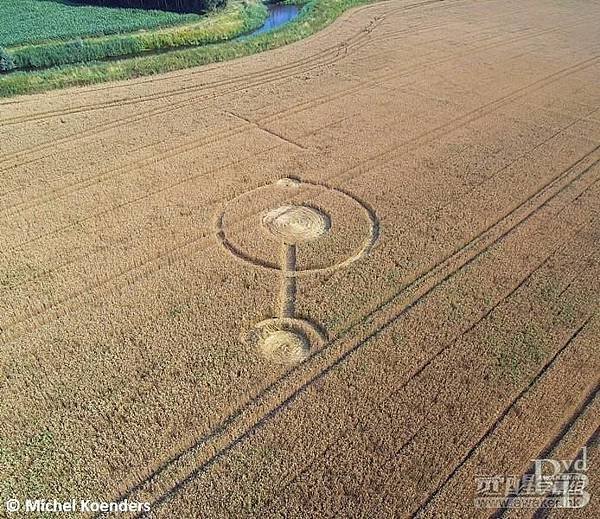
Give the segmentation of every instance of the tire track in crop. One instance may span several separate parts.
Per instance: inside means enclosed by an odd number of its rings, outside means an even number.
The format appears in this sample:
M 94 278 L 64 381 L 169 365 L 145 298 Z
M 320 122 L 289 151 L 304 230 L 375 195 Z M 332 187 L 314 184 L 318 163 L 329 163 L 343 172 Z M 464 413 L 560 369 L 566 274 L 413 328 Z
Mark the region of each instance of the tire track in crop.
M 436 24 L 428 26 L 420 25 L 416 27 L 409 27 L 378 36 L 373 37 L 371 41 L 376 43 L 379 42 L 395 41 L 405 34 L 418 35 L 425 33 L 433 32 L 449 26 L 455 20 L 449 20 L 444 23 Z M 494 34 L 483 38 L 479 37 L 463 40 L 462 43 L 467 44 L 474 42 L 480 43 L 502 37 L 509 36 L 514 37 L 514 34 Z M 504 28 L 504 23 L 483 26 L 483 32 L 486 33 L 492 30 Z M 552 28 L 540 29 L 545 34 L 557 32 L 561 31 L 561 26 L 558 25 Z M 443 38 L 438 38 L 424 42 L 427 45 L 441 41 L 447 41 Z M 530 32 L 532 28 L 526 28 L 523 32 Z M 526 34 L 518 38 L 529 38 Z M 583 20 L 580 22 L 576 22 L 575 25 L 579 25 Z M 527 12 L 526 8 L 520 11 Z M 466 33 L 470 36 L 473 33 Z M 562 25 L 562 30 L 566 27 Z M 569 29 L 571 26 L 567 26 Z
M 576 273 L 574 277 L 581 281 L 587 278 L 592 278 L 595 277 L 588 274 L 595 274 L 597 268 L 597 264 L 592 267 Z M 591 223 L 591 225 L 582 224 L 576 233 L 585 232 L 591 229 L 594 229 L 598 222 L 596 217 L 594 218 L 587 223 Z M 440 493 L 446 488 L 450 481 L 459 479 L 460 469 L 450 480 L 443 484 L 443 488 L 438 488 L 438 492 L 434 500 L 441 499 Z M 598 256 L 596 251 L 594 251 L 584 258 L 584 263 L 590 259 L 596 262 Z M 558 302 L 552 306 L 552 311 L 556 312 L 556 316 L 560 315 L 562 311 Z M 419 510 L 419 517 L 425 513 L 430 511 L 429 508 L 432 502 L 431 500 L 428 505 Z M 563 249 L 569 247 L 569 244 L 574 244 L 570 240 L 568 243 L 562 242 L 559 246 L 564 245 Z M 555 216 L 558 216 L 567 207 L 565 207 Z M 573 201 L 569 207 L 572 207 L 573 203 L 577 198 L 577 196 Z M 593 213 L 598 214 L 595 209 Z M 597 312 L 593 312 L 594 315 Z M 479 452 L 479 446 L 477 450 Z M 388 460 L 391 462 L 394 460 Z M 571 280 L 569 284 L 573 281 Z
M 283 115 L 289 110 L 291 115 L 310 108 L 315 108 L 324 104 L 358 92 L 365 88 L 372 88 L 376 83 L 371 80 L 363 82 L 357 86 L 332 94 L 322 96 L 316 100 L 310 100 L 272 114 L 256 122 L 269 122 Z M 141 165 L 137 162 L 132 164 L 127 164 L 100 174 L 77 181 L 52 191 L 53 193 L 60 192 L 59 196 L 63 196 L 63 192 L 67 190 L 67 194 L 73 192 L 70 188 L 83 184 L 82 189 L 89 187 L 89 183 L 100 178 L 111 176 L 115 173 L 124 174 L 129 172 L 129 168 L 134 168 Z M 430 67 L 456 59 L 456 55 L 432 62 L 416 65 L 406 70 L 389 74 L 374 81 L 384 81 L 392 79 L 411 76 L 410 72 L 416 72 L 429 69 Z M 37 207 L 42 203 L 54 200 L 59 197 L 44 198 L 40 197 L 29 201 L 17 203 L 4 208 L 10 215 L 17 214 L 28 209 Z M 492 47 L 515 43 L 516 38 L 507 42 L 503 41 L 492 45 L 488 45 L 468 52 L 462 55 L 470 55 L 481 50 L 486 50 Z M 221 141 L 215 139 L 218 135 L 214 136 L 208 141 L 202 142 L 194 141 L 194 147 Z M 142 166 L 148 161 L 154 162 L 165 156 L 160 154 L 142 160 Z M 233 136 L 226 132 L 220 135 L 226 138 Z M 239 129 L 241 133 L 251 128 Z M 532 36 L 537 37 L 541 33 L 537 33 Z M 22 190 L 13 190 L 13 194 Z M 183 103 L 188 105 L 188 99 Z M 17 212 L 10 212 L 15 210 L 19 208 Z M 525 38 L 533 37 L 529 35 Z
M 191 138 L 184 142 L 171 147 L 168 152 L 162 151 L 159 154 L 141 158 L 131 163 L 121 165 L 98 174 L 87 177 L 82 180 L 73 182 L 61 188 L 51 191 L 51 196 L 44 196 L 25 202 L 18 203 L 5 208 L 3 218 L 12 217 L 31 209 L 36 209 L 43 205 L 54 202 L 61 198 L 95 185 L 106 180 L 113 180 L 118 176 L 138 172 L 142 167 L 164 162 L 186 152 L 223 141 L 244 133 L 255 128 L 247 124 L 243 124 L 214 133 L 208 139 L 200 138 Z M 159 190 L 148 193 L 148 196 L 159 193 L 166 189 L 174 187 L 180 184 L 178 182 L 164 187 Z M 75 223 L 90 219 L 91 215 Z M 96 215 L 106 214 L 104 211 Z
M 33 319 L 52 312 L 70 302 L 76 301 L 87 293 L 109 284 L 115 280 L 131 274 L 137 270 L 148 269 L 145 275 L 149 276 L 159 270 L 162 261 L 166 258 L 177 261 L 169 256 L 176 251 L 180 252 L 191 248 L 203 237 L 201 236 L 179 244 L 170 251 L 164 251 L 146 261 L 88 285 L 82 289 L 61 300 L 50 305 L 43 303 L 42 308 L 31 312 L 19 319 L 2 325 L 2 333 L 7 337 L 14 337 L 11 332 L 15 327 Z M 542 88 L 549 79 L 554 81 L 561 78 L 563 74 L 570 73 L 573 69 L 587 64 L 591 60 L 584 61 L 543 78 L 486 104 L 432 130 L 425 132 L 419 136 L 407 141 L 402 144 L 415 144 L 423 138 L 427 138 L 421 145 L 440 137 L 436 132 L 441 129 L 445 130 L 442 136 L 450 133 L 449 128 L 454 124 L 454 130 L 459 129 L 469 122 L 487 115 L 486 110 L 495 110 L 507 102 L 514 101 L 513 97 L 517 94 L 521 97 L 533 87 Z M 105 215 L 146 199 L 158 192 L 153 192 L 142 196 L 83 219 L 27 241 L 8 250 L 10 252 L 48 236 L 62 231 L 101 215 Z M 347 171 L 332 177 L 348 180 L 365 173 L 378 166 L 382 158 L 392 156 L 403 145 L 401 144 L 376 156 L 374 165 L 370 164 L 367 169 L 361 169 L 365 164 L 370 162 L 374 159 L 368 159 Z M 211 171 L 204 175 L 194 175 L 178 182 L 177 186 L 237 164 L 238 160 Z M 178 258 L 180 259 L 198 251 L 194 248 Z M 174 186 L 163 187 L 159 192 L 169 189 Z M 54 317 L 58 319 L 66 310 Z M 127 282 L 127 278 L 121 279 L 121 283 Z M 149 267 L 156 262 L 155 269 Z M 201 251 L 206 249 L 202 246 Z M 34 328 L 37 323 L 33 322 Z
M 559 431 L 546 445 L 537 455 L 534 459 L 548 459 L 554 452 L 567 435 L 571 432 L 575 425 L 582 417 L 593 405 L 600 392 L 600 385 L 596 382 L 591 385 L 591 388 L 579 402 L 574 412 L 569 415 L 568 419 L 559 426 Z M 516 496 L 511 498 L 507 498 L 502 507 L 498 509 L 490 515 L 490 519 L 500 519 L 507 516 L 505 515 L 512 510 L 506 507 L 516 498 L 520 497 L 520 493 Z M 521 482 L 524 475 L 534 473 L 534 464 L 531 464 L 527 470 L 522 475 Z
M 571 127 L 579 122 L 578 118 L 560 129 L 551 136 L 543 140 L 519 155 L 510 160 L 509 162 L 484 179 L 474 187 L 465 192 L 461 193 L 459 197 L 463 198 L 475 189 L 488 182 L 523 159 L 531 155 L 532 153 L 562 134 Z M 20 287 L 40 279 L 46 278 L 56 272 L 68 266 L 86 261 L 90 263 L 94 261 L 101 262 L 103 259 L 91 260 L 97 251 L 91 251 L 75 258 L 70 259 L 53 268 L 48 269 L 9 287 L 10 290 Z M 204 239 L 205 235 L 201 233 L 195 238 L 176 245 L 168 254 L 198 244 L 200 240 Z M 202 246 L 183 254 L 179 259 L 182 259 L 194 253 L 202 252 L 211 248 L 210 244 L 203 242 Z M 137 265 L 137 268 L 142 268 L 148 263 L 159 261 L 165 254 L 164 250 L 159 255 L 154 256 L 145 263 Z M 98 282 L 95 286 L 99 287 L 109 282 L 114 279 L 118 279 L 122 273 L 120 272 L 107 279 Z M 442 212 L 459 198 L 457 197 L 438 209 L 438 212 Z M 12 324 L 20 324 L 33 317 L 29 314 Z M 160 262 L 153 271 L 145 273 L 149 276 L 160 269 Z M 220 200 L 215 200 L 209 207 L 220 204 Z M 125 269 L 123 273 L 129 273 L 131 269 Z M 239 224 L 242 222 L 235 222 L 233 223 Z M 227 164 L 224 168 L 230 167 Z M 34 315 L 40 315 L 39 312 Z
M 599 106 L 580 118 L 574 119 L 572 122 L 561 128 L 548 137 L 539 142 L 498 169 L 491 174 L 480 181 L 474 184 L 461 194 L 461 197 L 467 197 L 482 186 L 492 180 L 511 167 L 517 162 L 527 157 L 533 152 L 538 150 L 556 138 L 565 134 L 566 131 L 576 125 L 590 115 L 599 111 L 600 111 L 600 106 Z M 444 211 L 453 204 L 456 200 L 449 200 L 448 202 L 437 209 L 440 212 Z
M 499 108 L 524 97 L 572 74 L 598 63 L 600 56 L 595 56 L 570 67 L 561 70 L 527 85 L 497 99 L 468 112 L 458 118 L 462 120 L 460 126 L 454 126 L 456 119 L 443 124 L 416 137 L 384 151 L 373 157 L 348 170 L 344 178 L 345 182 L 362 174 L 362 169 L 368 162 L 367 171 L 384 164 L 388 161 L 387 157 L 392 153 L 396 152 L 399 148 L 408 144 L 416 143 L 426 135 L 431 139 L 442 139 L 451 133 L 493 112 Z M 381 164 L 377 163 L 383 160 Z
M 408 377 L 375 405 L 374 408 L 382 413 L 386 405 L 400 394 L 430 366 L 440 357 L 449 350 L 455 347 L 457 343 L 474 330 L 477 326 L 483 322 L 497 309 L 502 306 L 516 293 L 530 281 L 532 277 L 545 267 L 556 255 L 564 250 L 565 243 L 560 243 L 548 254 L 504 295 L 463 329 L 450 339 L 425 362 L 414 370 Z M 329 442 L 324 451 L 319 453 L 306 463 L 305 469 L 296 474 L 291 472 L 281 479 L 290 478 L 288 482 L 278 488 L 277 493 L 256 512 L 262 515 L 272 508 L 273 502 L 284 493 L 286 489 L 298 481 L 309 468 L 321 467 L 334 460 L 341 450 L 347 450 L 346 439 L 360 426 L 366 427 L 365 423 L 370 417 L 360 419 L 353 425 L 353 429 L 344 429 L 345 432 Z M 589 222 L 580 225 L 569 241 L 573 243 L 578 235 L 589 228 Z M 593 251 L 585 258 L 587 259 L 596 255 Z M 336 444 L 339 448 L 335 451 Z M 598 222 L 594 221 L 594 225 Z
M 153 269 L 136 279 L 143 279 L 157 272 L 165 263 L 169 265 L 174 261 L 172 257 L 175 252 L 187 249 L 187 254 L 178 258 L 179 260 L 197 251 L 191 248 L 201 240 L 206 240 L 200 250 L 207 250 L 206 246 L 213 241 L 206 236 L 207 232 L 201 232 L 196 237 L 171 247 L 167 250 L 162 251 L 148 260 L 134 265 L 100 280 L 89 284 L 81 289 L 74 292 L 67 297 L 49 304 L 43 303 L 39 309 L 30 312 L 26 315 L 9 323 L 5 323 L 0 326 L 0 337 L 5 336 L 9 340 L 18 337 L 9 333 L 17 326 L 42 317 L 52 311 L 59 310 L 60 313 L 55 314 L 53 318 L 58 318 L 67 312 L 64 306 L 68 303 L 77 301 L 83 296 L 101 287 L 116 288 L 108 286 L 116 279 L 120 279 L 122 285 L 131 285 L 131 279 L 124 277 L 153 265 Z M 248 157 L 242 157 L 234 160 L 212 171 L 213 174 L 220 170 L 244 163 Z M 100 214 L 107 214 L 127 206 L 132 202 L 130 201 L 109 209 Z M 266 149 L 252 156 L 259 156 L 263 154 L 268 154 L 281 145 L 277 145 Z M 136 202 L 147 198 L 146 194 L 132 201 Z M 33 328 L 23 330 L 22 333 L 34 329 L 37 323 L 33 322 Z M 72 227 L 72 225 L 67 225 L 56 232 Z M 16 247 L 6 252 L 15 251 L 20 247 Z M 223 201 L 215 200 L 214 205 Z M 35 241 L 31 240 L 25 244 Z M 185 178 L 181 183 L 186 182 Z M 44 325 L 48 321 L 43 321 Z
M 152 485 L 157 485 L 157 478 L 181 461 L 185 455 L 186 461 L 202 448 L 209 452 L 213 452 L 207 460 L 195 464 L 196 468 L 177 474 L 165 474 L 164 479 L 179 482 L 155 500 L 154 505 L 162 504 L 209 466 L 291 404 L 313 383 L 329 373 L 350 356 L 392 324 L 418 302 L 528 220 L 549 202 L 558 196 L 579 180 L 586 177 L 590 170 L 600 163 L 600 157 L 579 171 L 586 159 L 597 154 L 600 146 L 596 148 L 551 180 L 505 215 L 440 262 L 403 288 L 397 293 L 374 309 L 359 322 L 332 339 L 330 343 L 263 391 L 260 402 L 254 401 L 246 404 L 236 413 L 227 418 L 222 424 L 191 447 L 165 463 L 143 481 L 119 496 L 118 500 L 130 498 L 152 480 Z M 599 181 L 598 177 L 586 190 Z
M 108 277 L 87 286 L 88 287 L 78 291 L 66 298 L 52 305 L 42 304 L 42 308 L 30 313 L 18 320 L 4 326 L 5 333 L 12 328 L 33 318 L 37 318 L 62 305 L 72 300 L 77 300 L 88 292 L 100 287 L 107 285 L 115 279 L 121 278 L 130 274 L 134 271 L 144 268 L 153 263 L 157 262 L 154 270 L 146 271 L 146 277 L 159 270 L 163 259 L 173 252 L 185 250 L 198 243 L 204 236 L 199 236 L 189 241 L 179 244 L 170 251 L 164 251 L 147 261 Z M 179 259 L 186 257 L 198 250 L 188 250 L 186 254 L 181 256 Z M 221 167 L 222 169 L 232 166 L 229 164 Z M 104 213 L 112 212 L 111 208 Z M 127 282 L 127 278 L 121 281 Z M 204 250 L 204 246 L 199 250 Z M 60 317 L 61 313 L 55 317 Z
M 408 145 L 419 145 L 419 141 L 425 138 L 431 139 L 442 138 L 508 103 L 512 102 L 542 88 L 571 74 L 575 71 L 586 68 L 596 63 L 600 57 L 595 56 L 546 76 L 483 105 L 443 124 L 414 137 L 359 163 L 345 173 L 334 177 L 344 178 L 348 175 L 353 178 L 385 163 L 390 160 L 399 149 Z M 157 158 L 151 158 L 143 159 L 132 165 L 123 166 L 96 176 L 84 181 L 84 185 L 77 185 L 72 189 L 51 198 L 44 199 L 43 203 L 49 203 L 57 199 L 95 184 L 103 178 L 115 179 L 115 173 L 124 174 L 131 172 L 133 167 L 138 168 L 170 159 L 179 154 L 196 149 L 199 144 L 197 140 L 189 144 L 182 144 Z M 161 188 L 107 210 L 86 217 L 55 230 L 43 234 L 7 249 L 9 252 L 92 219 L 141 201 L 172 188 L 203 177 L 205 175 L 199 174 L 190 176 L 185 179 Z M 42 202 L 38 200 L 31 205 L 16 212 L 10 213 L 6 216 L 13 216 L 27 209 L 39 207 Z M 215 142 L 219 140 L 217 136 L 204 144 Z M 246 131 L 242 125 L 238 132 Z M 362 171 L 366 164 L 367 169 Z
M 243 90 L 259 86 L 291 77 L 301 71 L 306 72 L 320 67 L 334 64 L 348 56 L 348 50 L 357 51 L 369 43 L 384 41 L 391 39 L 389 34 L 373 39 L 369 37 L 369 33 L 381 24 L 388 15 L 393 14 L 394 10 L 380 18 L 371 22 L 373 27 L 369 26 L 347 40 L 328 49 L 320 54 L 337 51 L 334 56 L 321 63 L 317 60 L 307 59 L 297 60 L 297 65 L 290 65 L 278 68 L 277 72 L 293 67 L 291 73 L 271 78 L 251 84 L 240 83 L 242 87 L 207 96 L 195 96 L 170 105 L 166 108 L 158 108 L 132 116 L 94 127 L 87 131 L 77 133 L 74 140 L 72 135 L 66 136 L 51 143 L 44 143 L 27 150 L 13 153 L 0 158 L 0 163 L 8 162 L 35 152 L 54 148 L 56 144 L 69 143 L 96 136 L 103 132 L 142 120 L 186 107 L 192 102 L 210 100 Z M 189 87 L 183 87 L 192 92 L 208 90 L 220 86 L 219 81 L 199 86 Z M 49 155 L 45 155 L 0 169 L 0 173 L 5 171 L 41 160 Z M 250 74 L 220 82 L 227 85 L 246 80 L 254 75 Z M 554 28 L 523 37 L 525 38 L 536 37 L 562 29 Z M 513 38 L 508 41 L 499 43 L 498 45 L 511 44 L 520 40 Z M 261 76 L 271 74 L 271 71 L 260 71 L 255 74 Z M 407 29 L 391 32 L 392 36 L 398 33 L 406 33 Z M 441 63 L 447 62 L 458 56 L 444 58 Z M 295 69 L 307 64 L 312 65 L 307 68 L 299 70 Z M 433 0 L 425 3 L 435 3 L 448 0 Z M 419 66 L 417 68 L 428 68 L 432 63 Z M 407 11 L 407 6 L 395 10 Z M 410 8 L 421 7 L 422 4 L 416 4 Z M 388 76 L 379 80 L 393 79 Z M 340 54 L 343 48 L 344 54 Z M 463 55 L 470 55 L 472 52 Z M 475 48 L 475 52 L 480 50 Z
M 280 118 L 284 114 L 288 117 L 308 108 L 317 108 L 329 102 L 337 100 L 360 91 L 366 87 L 372 87 L 378 81 L 387 81 L 407 77 L 411 77 L 415 73 L 430 69 L 431 67 L 453 61 L 461 57 L 467 57 L 479 52 L 483 51 L 528 39 L 545 35 L 549 33 L 560 31 L 560 28 L 555 28 L 540 31 L 520 38 L 513 38 L 492 44 L 489 44 L 472 49 L 464 53 L 455 54 L 436 60 L 417 64 L 401 71 L 395 71 L 378 78 L 364 81 L 358 85 L 330 94 L 325 94 L 296 106 L 294 111 L 288 108 L 283 109 L 273 113 L 259 121 L 263 123 Z M 598 61 L 600 56 L 595 56 L 572 66 L 576 68 L 586 65 L 588 61 L 593 62 Z M 372 39 L 366 43 L 371 43 L 375 41 L 385 41 L 387 37 L 383 36 L 379 39 Z M 565 70 L 561 70 L 554 74 L 562 73 Z
M 436 498 L 443 488 L 458 472 L 464 465 L 494 433 L 500 426 L 514 408 L 524 399 L 556 364 L 562 358 L 568 353 L 569 346 L 576 340 L 596 315 L 594 312 L 584 320 L 569 337 L 568 339 L 544 365 L 530 382 L 506 408 L 502 412 L 485 432 L 461 460 L 444 480 L 420 505 L 411 515 L 412 518 L 418 518 L 427 508 L 432 500 Z
M 569 30 L 585 22 L 585 18 L 581 18 L 573 24 L 567 26 L 563 25 L 558 25 L 554 27 L 542 30 L 546 34 L 562 32 L 566 29 Z M 487 32 L 496 29 L 504 29 L 506 25 L 506 21 L 504 19 L 501 23 L 485 26 L 483 31 Z M 394 41 L 398 39 L 396 33 L 390 38 L 385 38 L 384 36 L 380 36 L 373 38 L 372 42 L 385 41 Z M 521 13 L 527 13 L 530 11 L 526 8 L 521 8 L 510 11 L 510 19 Z M 518 33 L 526 33 L 532 30 L 529 26 L 519 31 L 512 32 L 506 36 L 513 37 Z M 497 38 L 498 35 L 493 34 L 486 38 L 475 40 L 480 42 Z M 423 33 L 422 29 L 429 30 L 429 29 L 419 25 L 415 34 Z M 443 38 L 425 42 L 427 44 L 439 41 L 445 41 Z M 447 26 L 449 23 L 437 25 L 439 28 Z M 517 41 L 522 40 L 523 36 L 517 36 L 518 40 L 512 40 Z M 430 26 L 431 29 L 435 29 L 437 26 Z M 467 44 L 473 40 L 463 42 Z M 402 29 L 401 31 L 397 31 L 397 33 L 403 33 Z M 523 39 L 528 39 L 525 34 Z
M 300 104 L 290 108 L 283 109 L 270 115 L 258 120 L 260 124 L 268 123 L 281 118 L 282 114 L 287 117 L 311 108 L 316 108 L 330 102 L 358 92 L 367 87 L 372 87 L 373 84 L 377 85 L 376 81 L 386 81 L 392 79 L 396 79 L 413 76 L 408 72 L 418 72 L 422 70 L 427 70 L 436 65 L 454 60 L 457 56 L 455 55 L 450 58 L 445 58 L 417 65 L 406 70 L 389 74 L 374 80 L 370 80 L 358 85 L 342 91 L 331 94 L 327 94 Z M 507 97 L 520 93 L 534 86 L 539 82 L 543 82 L 557 75 L 561 75 L 566 72 L 576 72 L 581 67 L 584 69 L 592 65 L 599 60 L 600 56 L 595 56 L 568 68 L 564 69 L 511 93 L 504 97 L 493 101 L 474 110 L 469 113 L 476 113 L 480 110 L 484 110 L 495 103 L 502 101 Z M 481 50 L 487 50 L 491 46 L 483 46 L 461 56 L 470 55 Z M 508 42 L 504 42 L 492 45 L 494 47 L 517 41 L 513 39 Z M 309 132 L 304 136 L 310 136 L 313 132 Z M 536 37 L 543 34 L 535 34 Z M 454 120 L 447 123 L 452 124 Z M 554 81 L 549 81 L 548 84 L 552 83 Z M 532 36 L 527 36 L 527 40 Z M 550 32 L 554 32 L 553 28 Z
M 552 516 L 556 509 L 546 508 L 539 508 L 532 513 L 531 519 L 546 519 Z M 600 437 L 600 428 L 596 428 L 594 432 L 588 437 L 583 446 L 589 448 L 597 448 Z M 595 389 L 597 390 L 589 406 L 584 410 L 582 414 L 579 418 L 586 414 L 590 408 L 592 408 L 594 401 L 598 396 L 598 392 L 599 386 Z

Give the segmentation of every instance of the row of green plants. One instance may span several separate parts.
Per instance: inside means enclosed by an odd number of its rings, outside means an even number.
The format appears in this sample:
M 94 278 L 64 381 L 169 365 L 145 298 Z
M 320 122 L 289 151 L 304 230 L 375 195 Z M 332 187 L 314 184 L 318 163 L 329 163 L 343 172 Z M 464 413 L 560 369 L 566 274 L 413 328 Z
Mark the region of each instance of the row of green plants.
M 20 94 L 32 93 L 67 87 L 93 84 L 101 82 L 128 79 L 161 73 L 233 59 L 276 48 L 300 40 L 313 34 L 329 24 L 349 8 L 371 2 L 373 0 L 310 0 L 304 7 L 297 18 L 279 29 L 246 39 L 216 44 L 121 60 L 90 64 L 83 66 L 65 66 L 41 71 L 25 72 L 16 72 L 0 76 L 0 97 L 7 97 Z
M 196 0 L 192 2 L 188 0 L 112 0 L 110 3 L 111 6 L 115 6 L 136 9 L 155 9 L 168 11 L 171 10 L 178 12 L 185 12 L 193 8 L 194 11 L 203 12 L 209 12 L 224 7 L 226 0 Z M 73 0 L 76 2 L 84 2 L 87 4 L 93 4 L 102 6 L 107 4 L 107 0 Z
M 102 5 L 90 5 L 88 0 L 82 0 L 80 4 L 74 0 L 0 0 L 0 47 L 8 48 L 22 45 L 88 37 L 130 33 L 141 30 L 150 30 L 196 22 L 204 16 L 197 13 L 182 13 L 143 9 L 121 8 L 117 9 Z
M 226 41 L 260 27 L 267 17 L 268 11 L 265 5 L 259 0 L 233 2 L 227 7 L 215 15 L 208 15 L 198 22 L 182 26 L 123 35 L 114 35 L 68 41 L 59 41 L 35 45 L 27 45 L 10 49 L 0 49 L 0 72 L 8 72 L 16 70 L 31 70 L 75 63 L 85 63 L 142 54 L 147 52 L 169 50 L 174 48 L 204 45 Z

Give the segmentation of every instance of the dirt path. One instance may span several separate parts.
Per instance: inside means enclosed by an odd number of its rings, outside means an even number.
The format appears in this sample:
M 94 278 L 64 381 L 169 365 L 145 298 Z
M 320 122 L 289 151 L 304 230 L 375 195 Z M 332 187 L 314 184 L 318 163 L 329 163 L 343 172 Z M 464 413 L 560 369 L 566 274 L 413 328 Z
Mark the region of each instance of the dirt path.
M 0 446 L 10 461 L 1 496 L 150 500 L 156 517 L 488 517 L 495 511 L 472 506 L 477 474 L 524 474 L 540 452 L 570 457 L 591 438 L 598 421 L 600 225 L 600 4 L 584 1 L 451 0 L 422 2 L 394 0 L 353 10 L 309 40 L 251 58 L 161 76 L 0 102 L 0 392 Z M 302 334 L 306 341 L 293 344 L 300 365 L 278 364 L 261 354 L 261 337 L 274 325 Z M 282 220 L 263 225 L 265 212 L 297 204 L 311 208 Z

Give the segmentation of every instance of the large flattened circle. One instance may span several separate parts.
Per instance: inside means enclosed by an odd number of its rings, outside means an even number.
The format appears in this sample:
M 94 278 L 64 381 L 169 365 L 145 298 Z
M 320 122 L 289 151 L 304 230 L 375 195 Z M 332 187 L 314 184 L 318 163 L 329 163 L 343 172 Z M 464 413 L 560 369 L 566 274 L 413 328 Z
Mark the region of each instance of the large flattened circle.
M 350 264 L 366 255 L 377 239 L 378 227 L 376 217 L 366 204 L 342 190 L 315 183 L 289 179 L 281 179 L 276 182 L 253 189 L 230 200 L 217 220 L 217 235 L 224 248 L 237 259 L 259 268 L 277 271 L 282 269 L 284 247 L 295 245 L 295 271 L 286 271 L 287 276 L 300 276 L 306 274 L 331 271 Z
M 262 223 L 275 237 L 278 240 L 285 244 L 294 245 L 305 242 L 313 241 L 320 238 L 328 232 L 330 227 L 330 220 L 328 216 L 320 211 L 312 207 L 301 205 L 285 205 L 270 210 L 263 216 Z

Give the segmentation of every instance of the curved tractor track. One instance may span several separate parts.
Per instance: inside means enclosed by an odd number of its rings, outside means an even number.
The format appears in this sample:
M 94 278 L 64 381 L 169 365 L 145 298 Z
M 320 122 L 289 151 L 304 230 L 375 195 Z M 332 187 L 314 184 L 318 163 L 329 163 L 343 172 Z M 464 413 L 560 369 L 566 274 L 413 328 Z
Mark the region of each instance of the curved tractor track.
M 0 345 L 0 447 L 11 456 L 6 497 L 80 497 L 149 502 L 151 510 L 139 517 L 553 517 L 548 511 L 474 507 L 475 478 L 482 474 L 527 476 L 535 457 L 574 458 L 584 445 L 597 460 L 600 273 L 600 62 L 599 5 L 592 2 L 468 0 L 423 1 L 392 0 L 355 9 L 315 36 L 290 46 L 232 62 L 132 81 L 26 97 L 0 103 Z M 45 461 L 42 476 L 27 462 L 32 452 Z

